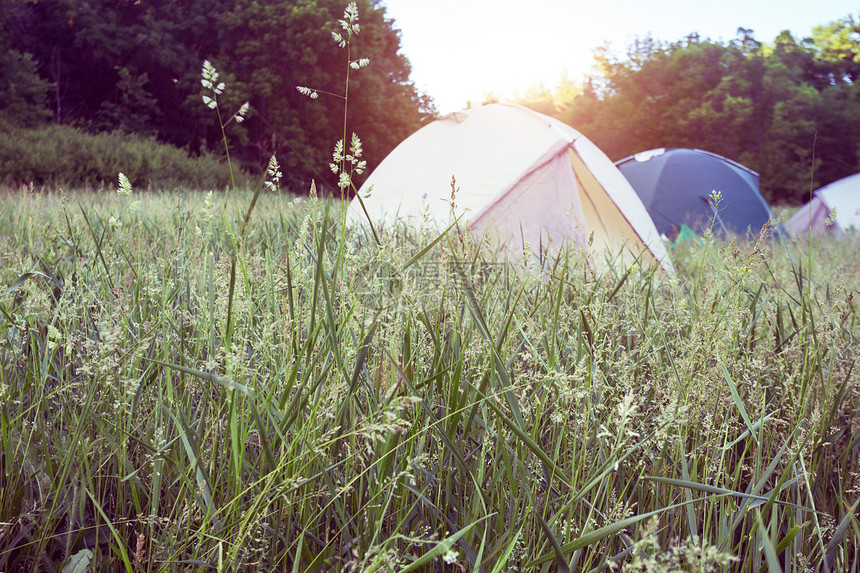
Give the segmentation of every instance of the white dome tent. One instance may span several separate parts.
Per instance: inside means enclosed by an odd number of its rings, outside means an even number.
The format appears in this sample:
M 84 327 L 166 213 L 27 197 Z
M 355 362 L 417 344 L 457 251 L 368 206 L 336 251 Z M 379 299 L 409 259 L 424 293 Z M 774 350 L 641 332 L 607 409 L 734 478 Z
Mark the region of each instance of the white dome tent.
M 567 242 L 585 249 L 593 232 L 592 253 L 605 251 L 610 258 L 621 252 L 623 260 L 628 262 L 641 255 L 643 260 L 659 263 L 666 272 L 673 272 L 664 244 L 642 202 L 624 177 L 603 152 L 576 130 L 556 120 L 518 105 L 493 104 L 447 115 L 422 128 L 398 145 L 368 178 L 359 191 L 373 224 L 405 223 L 416 228 L 429 223 L 443 229 L 461 214 L 473 232 L 500 239 L 512 252 L 521 252 L 526 242 L 534 252 L 552 236 L 554 249 Z M 357 199 L 353 199 L 347 218 L 357 224 L 367 219 Z M 456 180 L 455 213 L 450 209 L 452 175 Z M 602 255 L 593 258 L 600 263 Z
M 815 191 L 812 200 L 796 212 L 783 226 L 792 234 L 799 237 L 806 237 L 810 235 L 819 236 L 828 232 L 837 235 L 843 234 L 852 228 L 860 232 L 860 172 L 833 182 Z M 835 208 L 835 218 L 828 227 L 827 222 Z

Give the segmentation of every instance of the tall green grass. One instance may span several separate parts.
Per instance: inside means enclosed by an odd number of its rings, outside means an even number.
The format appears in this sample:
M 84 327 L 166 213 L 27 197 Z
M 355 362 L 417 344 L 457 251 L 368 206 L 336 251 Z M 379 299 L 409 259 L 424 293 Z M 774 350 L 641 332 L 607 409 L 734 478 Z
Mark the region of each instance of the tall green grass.
M 858 476 L 857 300 L 860 281 L 857 240 L 804 244 L 706 242 L 675 250 L 676 279 L 637 265 L 593 272 L 576 253 L 543 262 L 543 272 L 526 271 L 450 232 L 442 238 L 400 229 L 378 229 L 379 240 L 341 226 L 341 205 L 263 193 L 246 227 L 249 194 L 211 197 L 200 193 L 111 197 L 9 194 L 0 200 L 0 571 L 59 570 L 74 565 L 107 571 L 217 571 L 606 570 L 846 571 L 856 567 Z

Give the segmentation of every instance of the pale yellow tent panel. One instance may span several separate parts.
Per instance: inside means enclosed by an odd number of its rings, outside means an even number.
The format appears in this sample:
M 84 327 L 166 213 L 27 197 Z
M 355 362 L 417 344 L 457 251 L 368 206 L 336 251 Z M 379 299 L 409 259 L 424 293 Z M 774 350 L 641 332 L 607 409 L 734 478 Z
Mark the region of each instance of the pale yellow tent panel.
M 648 248 L 634 226 L 627 219 L 622 211 L 616 207 L 616 203 L 572 148 L 568 153 L 575 173 L 582 209 L 587 227 L 593 234 L 593 244 L 595 248 L 608 251 L 611 256 L 620 248 L 626 248 L 643 253 L 643 257 L 652 262 L 659 262 L 656 254 Z
M 515 104 L 493 104 L 447 115 L 417 131 L 395 148 L 370 176 L 360 190 L 368 214 L 376 224 L 404 224 L 415 227 L 430 225 L 443 228 L 460 215 L 474 232 L 502 241 L 514 255 L 527 246 L 535 255 L 552 241 L 553 249 L 566 245 L 587 249 L 589 236 L 593 234 L 592 259 L 600 263 L 606 250 L 611 258 L 621 252 L 624 262 L 640 256 L 659 263 L 668 272 L 673 272 L 666 249 L 651 219 L 632 187 L 607 157 L 581 133 L 554 119 Z M 350 207 L 348 218 L 357 225 L 368 218 L 355 199 Z M 451 207 L 452 176 L 458 189 Z

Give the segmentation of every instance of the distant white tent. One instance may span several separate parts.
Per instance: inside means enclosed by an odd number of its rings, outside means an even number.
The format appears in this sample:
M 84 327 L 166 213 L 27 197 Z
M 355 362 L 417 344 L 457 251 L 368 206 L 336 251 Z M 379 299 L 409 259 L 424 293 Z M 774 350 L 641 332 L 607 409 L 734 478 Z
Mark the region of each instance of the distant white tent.
M 462 213 L 472 232 L 500 239 L 513 252 L 521 252 L 526 242 L 534 253 L 552 237 L 554 249 L 567 242 L 585 249 L 593 232 L 592 253 L 602 252 L 593 258 L 600 263 L 606 250 L 610 257 L 620 253 L 626 262 L 641 254 L 643 259 L 658 262 L 668 273 L 673 271 L 665 246 L 643 204 L 629 183 L 603 152 L 576 130 L 549 117 L 514 104 L 493 104 L 447 115 L 417 131 L 395 148 L 366 181 L 360 190 L 366 208 L 375 225 L 402 222 L 417 228 L 428 224 L 443 228 Z M 349 220 L 358 223 L 367 219 L 356 198 L 350 204 Z M 459 189 L 451 209 L 452 175 Z
M 784 226 L 789 233 L 799 237 L 806 237 L 811 234 L 818 236 L 828 233 L 841 234 L 852 228 L 860 232 L 860 172 L 826 185 L 815 192 L 811 201 L 799 209 Z M 835 208 L 835 216 L 830 226 L 826 224 Z

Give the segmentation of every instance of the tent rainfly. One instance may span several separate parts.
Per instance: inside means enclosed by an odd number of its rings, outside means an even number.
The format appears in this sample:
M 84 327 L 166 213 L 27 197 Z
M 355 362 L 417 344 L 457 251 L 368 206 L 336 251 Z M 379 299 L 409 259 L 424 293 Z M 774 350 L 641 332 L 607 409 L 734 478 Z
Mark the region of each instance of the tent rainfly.
M 615 163 L 642 200 L 660 233 L 673 237 L 685 224 L 698 233 L 710 227 L 717 234 L 743 234 L 750 230 L 757 235 L 773 216 L 771 209 L 759 192 L 759 177 L 757 173 L 720 155 L 696 149 L 676 148 L 660 148 L 638 153 Z M 720 197 L 716 212 L 713 197 L 715 191 L 719 192 Z
M 789 233 L 799 237 L 806 237 L 810 234 L 820 236 L 828 232 L 838 235 L 843 234 L 851 228 L 860 231 L 860 172 L 831 183 L 815 191 L 812 200 L 800 209 L 785 223 L 785 227 Z M 828 220 L 835 209 L 835 215 L 828 226 Z
M 368 178 L 359 191 L 368 215 L 355 198 L 349 206 L 348 220 L 359 224 L 369 218 L 376 224 L 404 223 L 413 227 L 428 225 L 444 228 L 461 215 L 473 233 L 500 240 L 512 254 L 522 253 L 527 243 L 534 254 L 552 239 L 553 250 L 565 242 L 585 249 L 593 232 L 592 250 L 607 250 L 609 258 L 619 254 L 626 263 L 637 257 L 659 263 L 666 272 L 673 272 L 665 247 L 644 206 L 627 181 L 602 151 L 576 130 L 552 118 L 515 104 L 492 104 L 446 115 L 423 127 L 398 145 Z M 452 177 L 458 190 L 452 201 Z

